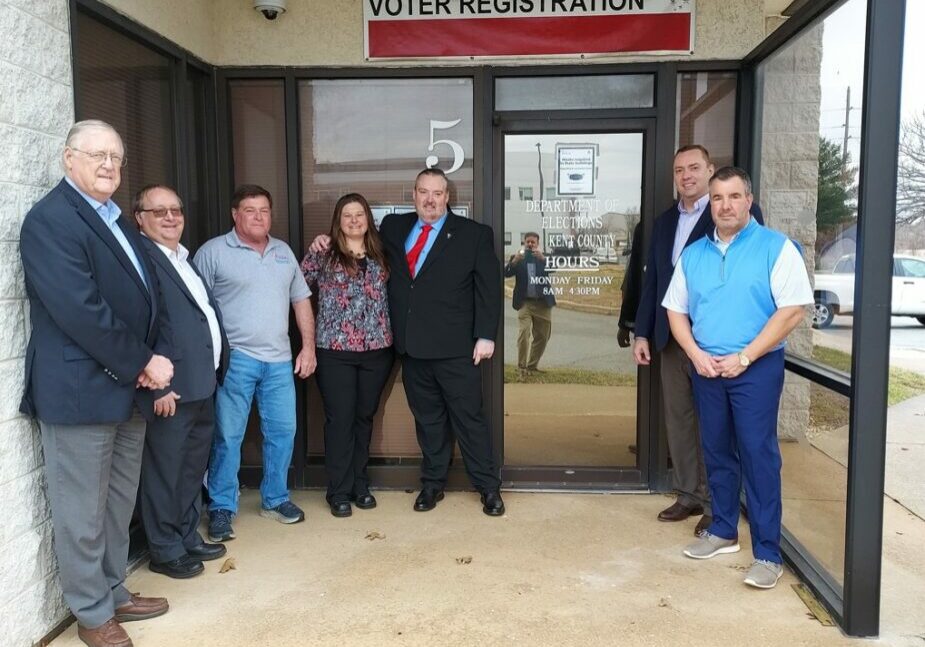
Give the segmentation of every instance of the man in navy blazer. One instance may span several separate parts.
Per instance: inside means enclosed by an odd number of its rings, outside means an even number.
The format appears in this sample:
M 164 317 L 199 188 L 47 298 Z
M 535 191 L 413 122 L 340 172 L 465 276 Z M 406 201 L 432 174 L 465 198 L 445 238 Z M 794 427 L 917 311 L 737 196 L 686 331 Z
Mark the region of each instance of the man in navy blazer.
M 228 367 L 229 347 L 221 322 L 221 313 L 210 291 L 189 259 L 189 252 L 180 242 L 186 222 L 181 200 L 172 188 L 162 185 L 148 185 L 136 193 L 133 205 L 133 215 L 144 236 L 143 243 L 157 274 L 168 332 L 160 336 L 156 350 L 162 350 L 174 362 L 175 373 L 169 388 L 149 392 L 145 416 L 148 421 L 142 467 L 140 499 L 142 516 L 151 557 L 148 568 L 179 580 L 203 573 L 203 561 L 217 559 L 227 553 L 224 544 L 207 544 L 198 531 L 201 512 L 201 486 L 209 458 L 215 421 L 214 394 Z
M 22 226 L 20 247 L 33 329 L 26 353 L 25 390 L 20 411 L 38 419 L 43 445 L 56 553 L 64 598 L 79 622 L 78 635 L 87 645 L 131 645 L 120 622 L 150 618 L 168 611 L 165 598 L 144 598 L 129 592 L 124 585 L 129 541 L 128 530 L 136 498 L 145 429 L 140 413 L 140 388 L 165 388 L 173 376 L 173 363 L 153 351 L 159 332 L 158 280 L 137 233 L 110 198 L 119 186 L 125 155 L 121 138 L 109 124 L 94 120 L 75 123 L 68 134 L 63 155 L 65 178 L 29 211 Z
M 666 309 L 661 304 L 671 280 L 675 264 L 685 248 L 713 229 L 713 223 L 709 201 L 709 180 L 715 170 L 706 147 L 694 144 L 678 148 L 673 161 L 673 173 L 679 201 L 655 220 L 646 262 L 642 292 L 635 318 L 634 358 L 638 365 L 649 365 L 653 349 L 660 354 L 660 376 L 668 446 L 674 468 L 674 487 L 678 494 L 676 502 L 658 514 L 658 519 L 667 522 L 681 521 L 693 515 L 704 515 L 695 528 L 695 535 L 709 527 L 712 520 L 709 489 L 707 483 L 697 418 L 694 409 L 689 360 L 670 333 Z M 763 224 L 760 209 L 754 204 L 752 211 L 759 223 Z

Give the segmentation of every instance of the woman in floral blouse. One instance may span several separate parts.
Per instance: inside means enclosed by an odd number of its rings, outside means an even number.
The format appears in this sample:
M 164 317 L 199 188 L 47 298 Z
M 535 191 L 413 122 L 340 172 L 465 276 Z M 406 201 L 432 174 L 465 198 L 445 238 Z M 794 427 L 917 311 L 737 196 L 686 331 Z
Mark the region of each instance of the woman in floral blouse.
M 318 312 L 316 325 L 317 365 L 316 378 L 322 398 L 325 415 L 325 464 L 328 480 L 326 497 L 333 516 L 346 517 L 352 515 L 351 500 L 361 509 L 375 508 L 377 502 L 369 490 L 367 467 L 373 418 L 393 364 L 392 337 L 386 286 L 388 268 L 382 243 L 376 230 L 369 205 L 363 196 L 353 193 L 341 197 L 336 204 L 330 230 L 331 248 L 326 252 L 308 252 L 301 265 L 305 279 L 318 295 Z

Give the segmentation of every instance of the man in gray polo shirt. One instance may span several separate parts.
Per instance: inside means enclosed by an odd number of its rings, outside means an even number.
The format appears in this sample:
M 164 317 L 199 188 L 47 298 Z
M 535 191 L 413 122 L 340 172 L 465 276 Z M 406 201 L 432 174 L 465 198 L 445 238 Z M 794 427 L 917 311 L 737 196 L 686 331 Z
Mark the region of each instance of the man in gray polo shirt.
M 196 255 L 194 261 L 221 308 L 231 351 L 229 366 L 224 382 L 216 391 L 216 426 L 211 453 L 208 480 L 210 507 L 209 539 L 221 542 L 235 537 L 230 520 L 237 514 L 239 489 L 238 478 L 242 444 L 253 398 L 257 400 L 263 439 L 263 478 L 260 486 L 262 503 L 261 515 L 285 523 L 295 523 L 304 520 L 304 512 L 288 499 L 287 476 L 292 455 L 296 425 L 296 406 L 293 373 L 304 379 L 314 372 L 316 365 L 313 315 L 309 299 L 310 293 L 293 253 L 286 243 L 270 236 L 272 198 L 267 190 L 255 185 L 245 185 L 238 188 L 232 198 L 233 229 L 228 234 L 209 240 Z M 293 364 L 288 331 L 290 303 L 293 309 L 302 340 L 302 347 Z

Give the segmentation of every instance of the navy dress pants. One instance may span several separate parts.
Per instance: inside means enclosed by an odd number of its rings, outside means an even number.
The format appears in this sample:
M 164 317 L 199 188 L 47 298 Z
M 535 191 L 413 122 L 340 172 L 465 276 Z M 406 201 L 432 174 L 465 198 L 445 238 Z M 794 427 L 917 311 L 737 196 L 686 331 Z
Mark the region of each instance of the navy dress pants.
M 777 437 L 778 413 L 784 378 L 784 352 L 782 348 L 760 358 L 736 378 L 705 378 L 692 371 L 693 393 L 700 423 L 705 463 L 712 500 L 713 521 L 709 533 L 725 539 L 736 539 L 740 505 L 740 492 L 743 479 L 754 557 L 781 564 L 780 537 L 782 509 L 781 494 L 781 457 Z

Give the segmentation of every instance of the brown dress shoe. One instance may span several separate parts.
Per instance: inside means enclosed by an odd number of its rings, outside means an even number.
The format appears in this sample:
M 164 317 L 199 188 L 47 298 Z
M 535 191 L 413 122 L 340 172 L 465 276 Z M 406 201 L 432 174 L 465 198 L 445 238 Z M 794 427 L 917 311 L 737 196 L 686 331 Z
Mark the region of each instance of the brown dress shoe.
M 696 526 L 694 531 L 694 535 L 698 537 L 704 532 L 708 530 L 711 525 L 713 520 L 712 516 L 704 514 L 698 522 Z
M 133 592 L 129 601 L 120 606 L 115 609 L 115 619 L 119 622 L 125 622 L 143 620 L 153 618 L 162 615 L 168 611 L 169 607 L 168 602 L 166 598 L 156 597 L 141 597 Z
M 677 501 L 676 502 L 658 514 L 658 521 L 675 522 L 682 521 L 693 515 L 699 515 L 703 514 L 703 508 L 699 506 L 688 507 Z
M 90 629 L 78 624 L 78 637 L 82 642 L 90 647 L 132 647 L 133 643 L 125 631 L 114 617 L 99 627 Z

